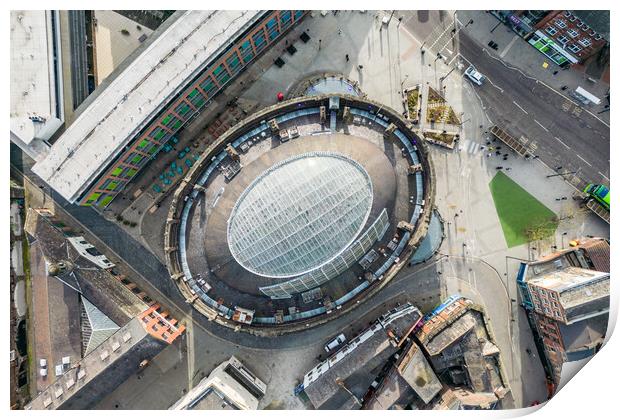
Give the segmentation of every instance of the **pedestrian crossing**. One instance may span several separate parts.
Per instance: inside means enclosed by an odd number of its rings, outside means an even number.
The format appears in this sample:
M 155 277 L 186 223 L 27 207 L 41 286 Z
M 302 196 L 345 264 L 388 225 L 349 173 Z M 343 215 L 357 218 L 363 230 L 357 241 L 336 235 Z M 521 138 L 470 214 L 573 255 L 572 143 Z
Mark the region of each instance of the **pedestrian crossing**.
M 482 143 L 480 143 L 470 140 L 460 140 L 458 147 L 460 151 L 465 152 L 470 155 L 477 155 L 484 154 L 492 152 L 494 154 L 495 150 L 491 150 L 486 146 Z

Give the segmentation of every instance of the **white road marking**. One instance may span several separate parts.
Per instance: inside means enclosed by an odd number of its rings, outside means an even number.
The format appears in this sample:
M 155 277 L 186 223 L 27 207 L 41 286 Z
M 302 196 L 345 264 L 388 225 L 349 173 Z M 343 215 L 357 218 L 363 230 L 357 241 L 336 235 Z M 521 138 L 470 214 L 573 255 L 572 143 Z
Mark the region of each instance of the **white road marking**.
M 485 48 L 482 48 L 482 51 L 486 53 L 489 57 L 501 62 L 504 66 L 512 70 L 518 71 L 520 73 L 525 77 L 534 81 L 538 84 L 541 84 L 553 92 L 574 104 L 575 106 L 579 106 L 577 103 L 565 95 L 556 90 L 544 82 L 537 79 L 524 73 L 524 72 L 517 68 L 509 65 L 500 58 L 498 58 L 489 53 Z M 610 127 L 607 123 L 587 109 L 585 111 L 604 125 Z
M 410 31 L 406 29 L 404 25 L 401 25 L 399 29 L 403 31 L 419 45 L 423 45 L 422 44 Z
M 554 138 L 557 140 L 568 149 L 570 149 L 570 147 L 563 142 L 560 138 L 556 137 Z
M 500 54 L 500 58 L 504 58 L 504 57 L 517 40 L 521 38 L 519 35 L 515 35 L 508 45 L 505 48 Z
M 598 172 L 599 174 L 607 180 L 609 181 L 609 178 L 600 172 Z
M 534 119 L 535 122 L 542 128 L 546 131 L 549 132 L 549 130 L 539 122 L 538 121 Z
M 491 85 L 499 90 L 500 90 L 503 94 L 504 90 L 492 82 L 492 81 L 487 75 L 486 77 L 488 81 L 489 81 Z
M 514 101 L 513 100 L 513 104 L 519 108 L 520 110 L 524 112 L 524 113 L 529 115 L 528 112 L 517 103 Z
M 561 93 L 545 83 L 545 82 L 539 80 L 535 80 L 537 84 L 541 84 L 553 92 L 562 97 L 573 104 L 577 107 L 581 106 L 565 95 Z M 584 110 L 593 117 L 603 124 L 609 128 L 610 127 L 607 123 L 587 109 L 582 109 Z
M 582 160 L 584 162 L 590 166 L 592 166 L 592 165 L 578 154 L 576 156 Z

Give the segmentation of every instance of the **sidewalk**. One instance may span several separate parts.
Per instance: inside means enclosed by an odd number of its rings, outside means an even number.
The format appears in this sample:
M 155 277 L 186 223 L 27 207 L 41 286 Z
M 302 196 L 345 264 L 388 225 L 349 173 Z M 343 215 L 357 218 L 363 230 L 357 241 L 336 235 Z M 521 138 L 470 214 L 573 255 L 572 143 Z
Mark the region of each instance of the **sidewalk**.
M 505 64 L 519 69 L 526 74 L 544 83 L 567 96 L 569 92 L 573 91 L 579 86 L 590 92 L 601 99 L 601 103 L 597 105 L 592 104 L 584 107 L 594 113 L 604 121 L 609 123 L 609 111 L 602 114 L 595 113 L 602 111 L 607 103 L 605 96 L 609 90 L 609 83 L 604 81 L 609 79 L 609 71 L 603 72 L 600 80 L 595 83 L 589 81 L 583 65 L 576 65 L 568 70 L 564 70 L 538 51 L 506 25 L 501 23 L 491 34 L 491 31 L 500 21 L 492 15 L 483 11 L 466 10 L 457 12 L 458 19 L 463 23 L 472 18 L 474 22 L 463 31 L 474 39 L 494 57 L 502 60 Z M 493 50 L 486 45 L 492 40 L 498 44 L 497 50 Z M 561 86 L 568 86 L 567 90 L 562 93 Z M 547 63 L 547 68 L 542 66 Z

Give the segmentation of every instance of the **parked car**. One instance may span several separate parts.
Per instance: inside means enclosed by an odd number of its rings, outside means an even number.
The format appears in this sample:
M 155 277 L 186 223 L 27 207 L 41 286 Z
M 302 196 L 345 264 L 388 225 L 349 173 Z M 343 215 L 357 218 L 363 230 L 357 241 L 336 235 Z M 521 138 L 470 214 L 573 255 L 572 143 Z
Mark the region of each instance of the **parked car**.
M 40 374 L 42 377 L 46 377 L 47 375 L 47 363 L 46 359 L 40 359 Z
M 486 80 L 486 77 L 477 71 L 473 65 L 470 65 L 466 70 L 464 74 L 474 83 L 480 86 L 483 84 L 484 80 Z
M 325 351 L 328 353 L 335 349 L 344 343 L 345 343 L 346 339 L 345 335 L 341 333 L 336 337 L 327 343 L 324 347 Z

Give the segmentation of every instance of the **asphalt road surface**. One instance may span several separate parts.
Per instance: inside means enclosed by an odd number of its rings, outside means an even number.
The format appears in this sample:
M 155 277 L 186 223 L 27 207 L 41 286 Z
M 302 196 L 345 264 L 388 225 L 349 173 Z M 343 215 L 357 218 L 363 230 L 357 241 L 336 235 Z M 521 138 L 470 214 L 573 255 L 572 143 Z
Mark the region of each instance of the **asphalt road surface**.
M 562 166 L 560 172 L 571 171 L 579 171 L 577 175 L 587 182 L 609 182 L 610 132 L 608 127 L 584 109 L 554 90 L 515 69 L 509 68 L 490 54 L 463 30 L 460 34 L 460 52 L 465 61 L 473 64 L 488 80 L 481 86 L 474 87 L 480 98 L 488 116 L 494 123 L 504 127 L 516 138 L 523 136 L 538 145 L 535 153 L 545 163 L 552 168 Z
M 85 14 L 84 10 L 71 10 L 68 12 L 69 20 L 70 42 L 71 48 L 71 65 L 73 101 L 74 110 L 84 101 L 89 94 L 88 89 L 88 75 L 87 52 L 86 43 L 87 39 L 86 34 L 86 27 Z
M 535 152 L 539 159 L 553 169 L 562 167 L 558 172 L 563 173 L 576 171 L 578 177 L 587 182 L 604 183 L 609 185 L 610 131 L 608 126 L 573 101 L 519 70 L 507 67 L 498 59 L 490 55 L 486 46 L 480 44 L 469 36 L 466 28 L 460 28 L 458 32 L 460 60 L 466 65 L 471 63 L 488 78 L 483 86 L 472 85 L 480 100 L 488 117 L 493 123 L 505 127 L 510 134 L 517 138 L 522 136 L 535 144 L 537 148 Z M 446 13 L 413 11 L 403 12 L 403 24 L 427 49 L 432 45 L 437 46 L 427 53 L 434 55 L 439 51 L 445 56 L 453 56 L 444 50 L 438 51 L 446 42 L 436 42 L 435 36 L 447 37 L 443 28 L 451 27 L 452 16 Z

